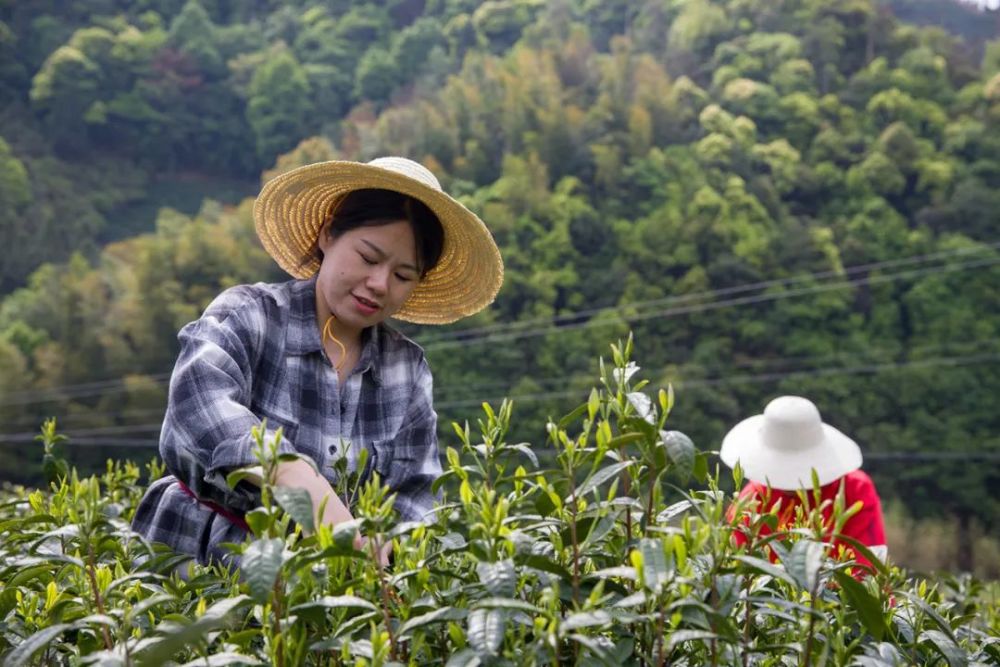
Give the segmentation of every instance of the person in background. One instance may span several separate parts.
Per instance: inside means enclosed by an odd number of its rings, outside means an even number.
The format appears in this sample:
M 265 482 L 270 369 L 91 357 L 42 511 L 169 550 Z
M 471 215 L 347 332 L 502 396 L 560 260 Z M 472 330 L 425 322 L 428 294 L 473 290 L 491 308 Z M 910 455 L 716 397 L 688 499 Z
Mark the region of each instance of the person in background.
M 252 430 L 266 422 L 265 442 L 272 442 L 280 427 L 279 453 L 297 453 L 311 459 L 278 463 L 275 485 L 307 490 L 317 519 L 331 525 L 353 519 L 349 505 L 332 490 L 337 478 L 331 463 L 346 455 L 349 470 L 360 473 L 362 483 L 376 471 L 395 496 L 395 508 L 403 521 L 426 519 L 433 506 L 432 483 L 441 473 L 432 396 L 432 375 L 421 348 L 386 323 L 389 317 L 420 324 L 445 324 L 477 312 L 492 302 L 503 281 L 503 263 L 489 230 L 479 218 L 444 192 L 435 176 L 419 164 L 403 158 L 380 158 L 366 164 L 336 161 L 308 165 L 283 174 L 265 184 L 254 206 L 255 227 L 265 249 L 295 280 L 277 284 L 240 285 L 223 291 L 197 320 L 180 329 L 181 350 L 171 378 L 167 409 L 161 433 L 160 452 L 169 474 L 153 483 L 137 508 L 132 528 L 151 541 L 161 542 L 204 563 L 238 561 L 223 545 L 242 542 L 249 531 L 243 515 L 259 504 L 259 481 L 228 487 L 227 473 L 256 463 Z M 368 452 L 364 469 L 357 471 L 362 449 Z
M 820 505 L 827 530 L 826 538 L 833 546 L 832 555 L 854 559 L 868 570 L 872 567 L 870 561 L 833 533 L 831 514 L 835 497 L 843 489 L 845 509 L 858 501 L 862 503 L 860 510 L 846 521 L 840 533 L 865 545 L 880 559 L 885 559 L 887 552 L 881 505 L 874 483 L 861 469 L 862 455 L 857 444 L 837 429 L 823 422 L 818 409 L 810 400 L 796 396 L 782 396 L 770 401 L 762 414 L 747 418 L 730 430 L 723 440 L 720 456 L 725 465 L 735 467 L 738 463 L 749 481 L 741 491 L 731 513 L 738 507 L 743 507 L 742 527 L 734 531 L 734 539 L 739 546 L 747 543 L 751 514 L 777 513 L 779 531 L 793 524 L 798 509 L 808 510 L 814 507 L 813 474 L 817 476 L 820 487 Z M 764 537 L 772 531 L 762 524 L 757 535 Z

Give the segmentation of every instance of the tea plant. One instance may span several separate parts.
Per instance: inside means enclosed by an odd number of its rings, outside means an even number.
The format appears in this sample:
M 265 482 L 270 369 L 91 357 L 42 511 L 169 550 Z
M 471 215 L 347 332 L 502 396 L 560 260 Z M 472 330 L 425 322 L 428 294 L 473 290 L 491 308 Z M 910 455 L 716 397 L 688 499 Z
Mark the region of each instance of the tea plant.
M 246 516 L 252 535 L 235 549 L 238 566 L 201 566 L 136 537 L 127 525 L 142 490 L 136 465 L 111 462 L 102 475 L 84 479 L 58 462 L 55 424 L 47 423 L 41 436 L 52 482 L 48 490 L 9 489 L 0 508 L 0 641 L 7 665 L 449 665 L 911 665 L 997 664 L 1000 660 L 998 588 L 963 578 L 924 581 L 879 561 L 860 544 L 855 548 L 875 564 L 874 574 L 860 577 L 853 562 L 829 557 L 821 506 L 800 514 L 793 528 L 777 530 L 776 514 L 751 515 L 747 526 L 729 509 L 734 500 L 709 473 L 709 455 L 668 425 L 675 398 L 670 388 L 647 394 L 629 341 L 612 347 L 611 364 L 600 364 L 600 382 L 583 405 L 546 425 L 544 447 L 507 441 L 513 405 L 486 406 L 476 429 L 456 424 L 433 522 L 399 522 L 393 515 L 391 494 L 374 478 L 363 485 L 339 462 L 337 492 L 353 502 L 355 521 L 333 527 L 316 524 L 306 492 L 272 486 L 277 444 L 255 435 L 262 476 L 261 505 Z M 834 530 L 855 510 L 836 500 L 832 509 Z M 747 530 L 749 545 L 735 547 L 732 531 Z M 379 558 L 381 545 L 392 543 L 392 565 Z M 758 523 L 774 530 L 765 538 L 755 538 Z M 232 485 L 251 472 L 242 469 L 229 475 Z M 151 478 L 164 472 L 153 464 Z M 693 477 L 700 489 L 686 488 Z

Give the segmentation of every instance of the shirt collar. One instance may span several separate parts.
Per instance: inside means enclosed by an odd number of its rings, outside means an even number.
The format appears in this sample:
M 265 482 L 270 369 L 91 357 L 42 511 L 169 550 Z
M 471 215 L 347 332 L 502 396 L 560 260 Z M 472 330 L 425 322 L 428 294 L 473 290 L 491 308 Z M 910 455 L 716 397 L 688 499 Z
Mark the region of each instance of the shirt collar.
M 321 354 L 323 348 L 319 329 L 316 323 L 316 307 L 315 300 L 317 275 L 305 280 L 292 281 L 289 298 L 289 317 L 285 334 L 286 354 L 300 356 L 312 354 Z M 376 325 L 362 331 L 362 350 L 354 373 L 369 372 L 376 384 L 381 382 L 378 351 L 381 343 L 381 325 Z

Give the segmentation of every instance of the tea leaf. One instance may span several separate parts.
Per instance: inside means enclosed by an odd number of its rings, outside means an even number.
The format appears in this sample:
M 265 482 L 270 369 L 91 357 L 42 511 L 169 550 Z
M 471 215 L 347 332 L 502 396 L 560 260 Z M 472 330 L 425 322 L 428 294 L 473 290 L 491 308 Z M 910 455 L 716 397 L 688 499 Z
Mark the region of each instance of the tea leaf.
M 837 539 L 848 544 L 859 554 L 866 558 L 871 564 L 874 569 L 886 576 L 890 574 L 889 570 L 885 564 L 884 559 L 877 556 L 869 547 L 850 536 L 838 534 Z
M 362 522 L 358 519 L 348 521 L 344 521 L 335 525 L 333 529 L 333 540 L 334 544 L 339 550 L 348 552 L 354 550 L 354 540 L 357 535 Z
M 546 612 L 538 607 L 522 600 L 511 598 L 485 598 L 476 602 L 473 607 L 477 609 L 504 609 L 520 611 L 536 615 L 545 615 Z
M 428 613 L 411 618 L 401 625 L 398 631 L 398 636 L 403 637 L 408 636 L 413 630 L 435 624 L 450 621 L 457 621 L 465 619 L 469 614 L 468 610 L 454 607 L 443 607 Z
M 600 396 L 596 388 L 593 388 L 588 398 L 587 405 L 588 418 L 592 423 L 600 406 Z
M 953 643 L 957 643 L 955 636 L 948 622 L 925 600 L 919 596 L 905 591 L 899 591 L 900 595 L 910 602 L 916 605 L 936 623 L 942 632 L 944 632 Z
M 571 614 L 559 625 L 560 633 L 566 633 L 581 628 L 595 626 L 604 626 L 612 623 L 612 618 L 608 612 L 600 610 Z
M 941 631 L 931 629 L 923 631 L 920 635 L 919 642 L 929 642 L 947 661 L 950 667 L 963 667 L 968 664 L 968 656 L 964 650 L 950 637 Z
M 562 430 L 579 419 L 588 410 L 588 403 L 583 403 L 561 418 L 556 425 L 556 430 Z
M 597 488 L 602 484 L 616 477 L 621 473 L 633 465 L 633 461 L 626 461 L 609 465 L 599 470 L 591 476 L 577 489 L 576 496 L 581 497 L 585 496 L 593 490 Z M 566 498 L 567 503 L 572 502 L 572 496 Z
M 480 652 L 495 655 L 502 642 L 506 623 L 504 614 L 501 610 L 479 608 L 471 611 L 467 619 L 467 629 L 469 641 L 473 648 Z
M 679 431 L 661 431 L 661 441 L 666 450 L 668 455 L 676 470 L 683 480 L 688 479 L 694 468 L 696 450 L 692 441 L 687 435 Z
M 267 664 L 250 656 L 229 652 L 223 652 L 214 654 L 207 657 L 201 657 L 186 663 L 180 667 L 224 667 L 228 665 L 262 665 Z
M 134 605 L 128 612 L 133 616 L 140 616 L 162 604 L 175 601 L 177 599 L 175 595 L 161 593 L 142 600 Z
M 630 392 L 627 396 L 627 400 L 635 410 L 637 416 L 641 419 L 650 424 L 654 424 L 654 419 L 652 402 L 648 395 L 642 392 Z
M 210 632 L 222 626 L 230 615 L 238 608 L 247 604 L 250 600 L 245 594 L 229 598 L 224 598 L 211 606 L 202 617 L 191 623 L 185 624 L 165 621 L 157 628 L 164 633 L 163 638 L 146 646 L 134 653 L 136 667 L 157 667 L 171 661 L 177 652 L 200 639 Z
M 544 556 L 532 554 L 533 555 L 522 556 L 516 557 L 515 560 L 518 564 L 546 572 L 557 575 L 562 579 L 566 581 L 571 581 L 571 576 L 568 570 L 564 567 L 551 559 Z
M 876 641 L 881 641 L 887 629 L 880 603 L 864 586 L 852 577 L 838 570 L 834 572 L 834 576 L 848 600 L 849 604 L 857 613 L 862 622 L 868 631 Z
M 671 568 L 668 562 L 662 540 L 643 538 L 640 542 L 639 548 L 642 558 L 642 579 L 645 586 L 654 593 L 659 594 L 672 574 Z
M 230 488 L 234 488 L 242 481 L 246 481 L 258 487 L 263 477 L 262 468 L 258 465 L 235 469 L 226 476 L 226 483 Z
M 669 506 L 658 514 L 656 518 L 657 523 L 666 523 L 677 516 L 685 512 L 693 507 L 693 503 L 689 500 L 683 500 Z
M 718 639 L 718 635 L 714 632 L 697 630 L 678 630 L 669 635 L 667 645 L 669 650 L 671 650 L 683 642 L 713 639 Z
M 457 652 L 451 656 L 446 664 L 446 667 L 478 667 L 484 663 L 478 654 L 473 649 L 464 649 Z
M 618 522 L 618 512 L 612 512 L 603 516 L 593 527 L 587 535 L 581 546 L 581 550 L 587 550 L 591 545 L 599 542 L 614 529 Z
M 494 563 L 488 563 L 484 562 L 477 565 L 477 572 L 481 582 L 491 595 L 501 597 L 511 597 L 515 590 L 518 577 L 512 560 L 504 560 Z
M 578 643 L 586 648 L 600 663 L 609 667 L 616 667 L 617 665 L 626 664 L 624 659 L 628 654 L 620 658 L 617 653 L 612 653 L 616 647 L 607 637 L 600 636 L 594 637 L 578 634 L 571 634 L 568 638 Z M 584 660 L 579 664 L 591 664 L 590 660 Z
M 73 624 L 57 624 L 45 628 L 31 635 L 18 645 L 6 657 L 4 663 L 5 667 L 16 667 L 27 664 L 37 651 L 45 647 L 63 632 L 72 628 Z
M 242 556 L 241 565 L 242 575 L 247 584 L 254 599 L 260 602 L 266 600 L 272 588 L 283 561 L 284 540 L 276 538 L 263 538 L 255 541 L 247 546 Z
M 539 466 L 539 461 L 535 453 L 527 443 L 517 443 L 519 444 L 510 445 L 509 449 L 519 452 L 528 458 L 537 469 Z
M 797 542 L 784 562 L 787 571 L 803 589 L 811 592 L 816 590 L 818 574 L 823 561 L 824 545 L 813 540 L 804 539 Z
M 291 518 L 308 533 L 315 532 L 315 521 L 313 504 L 310 495 L 305 489 L 282 486 L 272 488 L 274 498 L 284 511 L 288 513 Z
M 707 481 L 709 474 L 708 458 L 703 452 L 697 452 L 695 456 L 695 461 L 692 473 L 693 477 L 700 483 L 703 484 Z
M 752 569 L 783 581 L 795 587 L 796 582 L 788 573 L 784 568 L 762 559 L 745 555 L 734 555 L 735 559 L 747 565 Z
M 454 532 L 443 535 L 436 536 L 436 538 L 442 545 L 446 551 L 455 551 L 463 549 L 467 546 L 467 542 L 465 538 L 461 533 Z
M 255 536 L 261 536 L 265 535 L 275 519 L 267 509 L 261 507 L 257 507 L 248 512 L 244 515 L 244 519 Z
M 299 604 L 292 607 L 290 611 L 297 612 L 320 608 L 326 609 L 347 608 L 358 608 L 373 611 L 378 609 L 372 602 L 356 596 L 350 595 L 341 595 L 339 596 L 325 596 L 319 599 Z

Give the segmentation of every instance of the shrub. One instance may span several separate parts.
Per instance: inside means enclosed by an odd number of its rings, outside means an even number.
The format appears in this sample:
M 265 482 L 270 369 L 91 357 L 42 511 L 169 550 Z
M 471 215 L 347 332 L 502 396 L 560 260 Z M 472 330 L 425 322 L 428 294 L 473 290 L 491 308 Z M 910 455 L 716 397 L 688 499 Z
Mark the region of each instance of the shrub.
M 395 522 L 390 494 L 375 481 L 358 489 L 354 523 L 315 527 L 306 498 L 264 483 L 261 506 L 246 517 L 255 534 L 240 546 L 240 570 L 195 565 L 183 556 L 146 544 L 129 530 L 128 521 L 142 492 L 135 464 L 110 462 L 104 475 L 84 479 L 50 464 L 55 480 L 48 491 L 12 489 L 0 507 L 0 620 L 6 664 L 141 665 L 183 664 L 360 665 L 670 664 L 815 665 L 965 664 L 1000 660 L 997 590 L 967 579 L 929 582 L 877 561 L 873 576 L 850 577 L 851 564 L 827 557 L 819 509 L 767 541 L 783 558 L 772 564 L 761 539 L 736 549 L 727 512 L 731 499 L 708 473 L 708 456 L 681 433 L 666 428 L 675 397 L 669 388 L 649 397 L 628 343 L 612 347 L 613 365 L 600 364 L 601 383 L 582 406 L 546 427 L 549 466 L 543 468 L 530 445 L 506 441 L 512 404 L 485 408 L 476 432 L 456 424 L 457 447 L 449 447 L 436 521 L 429 524 Z M 275 445 L 258 437 L 258 453 L 266 475 L 276 462 Z M 392 540 L 395 563 L 384 569 L 374 556 L 374 544 Z M 48 456 L 57 437 L 50 423 L 41 436 Z M 357 530 L 369 539 L 367 551 L 354 550 Z M 338 492 L 346 493 L 352 477 L 344 474 Z M 762 515 L 751 521 L 775 524 L 775 516 Z M 835 506 L 834 522 L 851 510 Z M 701 489 L 685 490 L 692 475 Z M 154 463 L 151 478 L 163 473 Z

